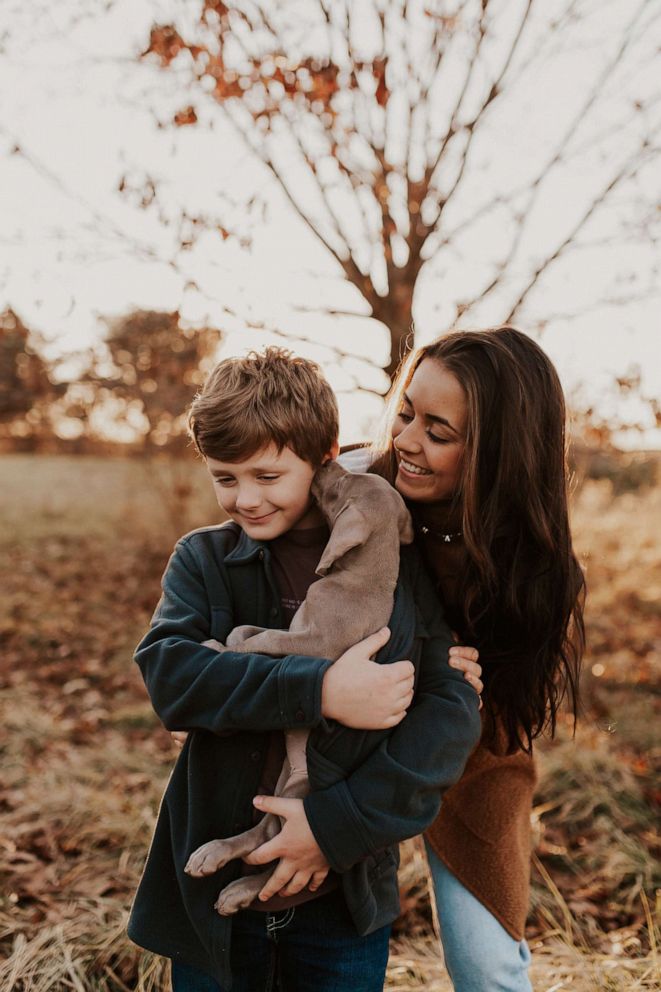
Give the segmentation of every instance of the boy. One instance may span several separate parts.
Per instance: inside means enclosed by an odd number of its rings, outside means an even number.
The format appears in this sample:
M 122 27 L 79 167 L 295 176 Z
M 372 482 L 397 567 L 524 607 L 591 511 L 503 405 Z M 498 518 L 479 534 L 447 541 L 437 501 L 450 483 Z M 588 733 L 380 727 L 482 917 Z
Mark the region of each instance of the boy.
M 383 988 L 390 926 L 398 911 L 397 842 L 421 832 L 436 816 L 442 791 L 458 779 L 480 732 L 477 694 L 446 661 L 452 638 L 414 551 L 404 547 L 390 626 L 347 651 L 337 660 L 217 652 L 204 641 L 222 641 L 234 626 L 286 627 L 306 594 L 329 533 L 309 491 L 316 468 L 337 454 L 337 409 L 334 395 L 315 364 L 271 347 L 264 354 L 220 362 L 190 409 L 189 423 L 196 446 L 206 461 L 219 503 L 234 523 L 195 531 L 180 540 L 163 577 L 163 593 L 149 631 L 135 652 L 155 710 L 170 731 L 190 731 L 165 793 L 148 859 L 131 915 L 128 932 L 135 942 L 172 959 L 173 989 L 245 992 L 281 987 L 284 992 L 376 992 Z M 252 826 L 254 808 L 284 817 L 282 833 L 245 860 L 257 865 L 280 858 L 278 866 L 253 907 L 228 919 L 212 909 L 218 891 L 240 873 L 236 861 L 207 878 L 191 878 L 183 871 L 191 851 L 212 838 L 233 835 Z M 304 801 L 255 797 L 273 779 L 274 733 L 293 726 L 311 727 L 307 761 L 312 792 Z M 412 704 L 413 671 L 418 682 Z

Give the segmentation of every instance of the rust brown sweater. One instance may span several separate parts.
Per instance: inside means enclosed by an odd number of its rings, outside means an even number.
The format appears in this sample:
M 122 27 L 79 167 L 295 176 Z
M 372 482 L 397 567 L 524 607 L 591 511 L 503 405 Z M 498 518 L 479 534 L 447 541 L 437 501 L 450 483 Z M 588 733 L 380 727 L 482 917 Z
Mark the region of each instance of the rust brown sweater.
M 441 812 L 425 836 L 438 856 L 465 887 L 483 903 L 517 941 L 523 938 L 528 906 L 531 845 L 530 817 L 536 776 L 533 758 L 520 751 L 512 755 L 495 754 L 482 741 L 468 760 L 462 779 L 445 793 Z

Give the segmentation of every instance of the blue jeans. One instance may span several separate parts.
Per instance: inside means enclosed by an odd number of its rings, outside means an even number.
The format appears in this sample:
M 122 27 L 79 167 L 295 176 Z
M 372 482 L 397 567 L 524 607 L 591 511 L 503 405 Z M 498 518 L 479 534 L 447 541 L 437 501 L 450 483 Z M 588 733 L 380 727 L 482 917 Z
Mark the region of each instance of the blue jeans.
M 239 912 L 233 921 L 231 952 L 232 992 L 382 992 L 388 956 L 390 926 L 384 927 L 365 937 L 358 936 L 340 889 L 299 906 L 273 913 L 250 911 Z M 223 988 L 211 977 L 189 966 L 172 961 L 172 992 L 224 992 Z
M 432 879 L 446 966 L 456 992 L 532 992 L 528 972 L 531 956 L 526 940 L 517 941 L 510 935 L 482 903 L 465 888 L 426 843 L 427 855 Z

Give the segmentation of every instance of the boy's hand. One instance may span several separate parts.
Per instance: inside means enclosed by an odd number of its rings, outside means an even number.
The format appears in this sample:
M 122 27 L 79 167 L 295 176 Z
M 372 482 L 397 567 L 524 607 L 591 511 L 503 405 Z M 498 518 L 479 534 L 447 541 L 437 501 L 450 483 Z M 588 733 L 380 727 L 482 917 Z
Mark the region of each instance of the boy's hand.
M 455 645 L 449 649 L 449 664 L 453 667 L 463 672 L 465 680 L 474 688 L 480 698 L 480 710 L 483 706 L 481 696 L 484 689 L 483 683 L 481 679 L 482 669 L 478 662 L 479 656 L 479 652 L 474 648 L 465 646 Z
M 265 901 L 275 895 L 288 896 L 296 894 L 308 887 L 313 892 L 321 885 L 329 871 L 329 865 L 317 843 L 307 821 L 302 800 L 285 798 L 256 796 L 253 801 L 258 810 L 275 814 L 286 821 L 280 833 L 248 855 L 243 860 L 250 865 L 263 865 L 280 858 L 279 864 L 259 894 L 260 901 Z
M 336 720 L 345 726 L 356 729 L 373 730 L 389 729 L 397 725 L 404 717 L 413 698 L 414 678 L 414 667 L 410 661 L 404 660 L 382 666 L 369 660 L 389 639 L 391 631 L 386 627 L 350 648 L 326 671 L 323 680 L 321 706 L 322 715 Z

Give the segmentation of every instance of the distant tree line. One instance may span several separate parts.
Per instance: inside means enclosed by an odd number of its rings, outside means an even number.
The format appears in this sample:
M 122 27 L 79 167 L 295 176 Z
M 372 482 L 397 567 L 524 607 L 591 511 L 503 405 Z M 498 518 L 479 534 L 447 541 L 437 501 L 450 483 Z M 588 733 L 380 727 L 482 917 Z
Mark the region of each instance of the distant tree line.
M 97 345 L 72 357 L 49 359 L 44 338 L 29 329 L 10 307 L 0 314 L 0 451 L 37 451 L 105 454 L 127 452 L 148 456 L 158 452 L 179 453 L 188 445 L 184 412 L 216 360 L 222 332 L 212 327 L 191 328 L 182 324 L 179 312 L 136 310 L 106 321 L 106 332 Z M 620 457 L 612 446 L 613 432 L 623 425 L 606 421 L 590 406 L 572 410 L 572 464 L 578 486 L 587 478 L 610 480 L 615 495 L 656 483 L 659 461 L 658 457 Z M 624 394 L 632 391 L 640 396 L 640 381 L 626 377 L 616 380 L 614 387 Z M 649 400 L 660 423 L 659 403 Z
M 106 322 L 106 333 L 98 345 L 65 360 L 48 358 L 45 343 L 10 307 L 0 314 L 0 447 L 5 450 L 68 450 L 85 452 L 123 445 L 143 453 L 176 448 L 186 443 L 184 411 L 215 360 L 222 333 L 211 327 L 191 328 L 183 326 L 178 312 L 136 310 Z

